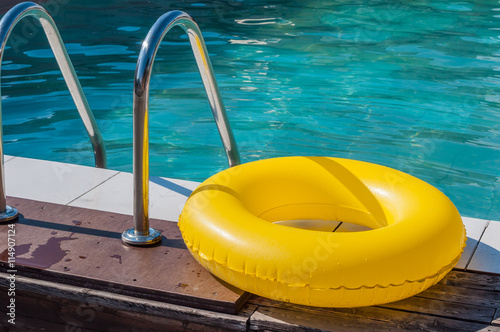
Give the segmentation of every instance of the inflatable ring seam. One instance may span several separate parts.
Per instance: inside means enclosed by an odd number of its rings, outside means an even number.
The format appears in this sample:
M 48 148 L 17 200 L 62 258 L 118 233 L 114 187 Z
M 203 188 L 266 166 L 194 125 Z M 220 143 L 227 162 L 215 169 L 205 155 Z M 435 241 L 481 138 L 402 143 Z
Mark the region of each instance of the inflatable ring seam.
M 410 283 L 419 283 L 434 279 L 447 273 L 458 263 L 466 245 L 465 240 L 462 245 L 460 253 L 452 260 L 452 262 L 444 266 L 436 272 L 423 278 L 416 280 L 406 280 L 399 284 L 390 283 L 386 286 L 377 284 L 373 286 L 362 285 L 358 287 L 353 288 L 342 286 L 335 288 L 314 288 L 309 285 L 311 284 L 297 285 L 292 285 L 295 287 L 305 287 L 314 290 L 322 291 L 329 290 L 338 290 L 343 289 L 348 290 L 371 289 L 377 288 L 381 289 L 400 286 Z M 253 274 L 246 273 L 245 271 L 238 271 L 227 264 L 227 258 L 225 262 L 219 262 L 212 258 L 205 258 L 206 255 L 198 255 L 198 257 L 207 263 L 214 262 L 234 272 L 243 274 L 257 278 L 261 280 L 267 280 L 274 281 L 287 286 L 292 286 L 285 282 L 281 281 L 276 278 L 267 278 Z M 199 249 L 194 247 L 191 241 L 185 240 L 186 246 L 191 250 L 198 254 L 199 254 Z M 465 238 L 466 234 L 465 228 L 463 232 Z

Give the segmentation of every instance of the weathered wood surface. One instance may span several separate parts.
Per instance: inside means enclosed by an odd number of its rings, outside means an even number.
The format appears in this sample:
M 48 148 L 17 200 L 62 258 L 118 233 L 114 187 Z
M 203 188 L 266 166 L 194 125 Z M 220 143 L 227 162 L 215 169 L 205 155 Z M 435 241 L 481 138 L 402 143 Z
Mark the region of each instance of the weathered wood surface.
M 249 328 L 256 331 L 266 330 L 269 331 L 331 331 L 342 332 L 365 331 L 434 331 L 438 332 L 447 331 L 485 331 L 496 332 L 500 331 L 498 327 L 445 318 L 428 316 L 412 313 L 405 313 L 400 311 L 388 312 L 384 313 L 381 317 L 388 317 L 389 320 L 374 318 L 367 318 L 363 316 L 325 315 L 312 314 L 307 312 L 280 309 L 273 307 L 259 307 L 255 313 L 251 316 Z
M 428 290 L 411 298 L 404 300 L 379 306 L 349 309 L 339 308 L 316 308 L 275 301 L 254 296 L 248 302 L 259 306 L 250 319 L 249 328 L 253 330 L 292 331 L 297 330 L 304 331 L 404 331 L 408 330 L 435 331 L 491 331 L 500 332 L 500 316 L 498 303 L 500 296 L 500 292 L 496 291 L 500 276 L 466 272 L 454 270 L 439 283 Z
M 29 292 L 21 292 L 16 296 L 18 303 L 18 307 L 21 312 L 29 313 L 29 315 L 18 315 L 15 326 L 7 323 L 0 325 L 5 328 L 1 331 L 15 328 L 19 331 L 40 331 L 42 327 L 47 331 L 77 331 L 81 329 L 85 331 L 192 331 L 246 331 L 245 321 L 241 322 L 235 320 L 230 323 L 224 320 L 216 320 L 214 314 L 207 316 L 204 320 L 198 321 L 193 320 L 187 312 L 185 316 L 180 316 L 175 319 L 151 314 L 132 311 L 130 307 L 126 310 L 110 308 L 104 306 L 57 298 L 53 296 L 41 297 L 37 294 Z M 40 306 L 44 308 L 43 315 L 40 311 Z
M 414 297 L 397 302 L 378 306 L 358 308 L 318 308 L 291 304 L 267 299 L 257 296 L 252 296 L 237 315 L 227 314 L 127 296 L 123 295 L 23 277 L 16 279 L 16 296 L 18 317 L 16 330 L 6 322 L 2 326 L 4 331 L 28 331 L 38 324 L 45 327 L 47 331 L 76 331 L 80 328 L 84 331 L 259 331 L 412 331 L 481 331 L 500 332 L 500 310 L 495 299 L 500 293 L 490 285 L 498 276 L 458 271 L 452 271 L 441 283 Z M 7 273 L 0 275 L 0 301 L 5 304 L 7 300 L 6 284 Z M 451 293 L 461 295 L 446 298 L 447 288 L 451 288 Z M 487 301 L 478 301 L 479 296 L 487 295 Z M 0 311 L 5 312 L 5 307 L 0 307 Z
M 434 315 L 440 312 L 438 311 L 433 314 L 425 314 L 415 311 L 396 310 L 380 307 L 371 307 L 351 309 L 320 309 L 281 303 L 267 303 L 251 299 L 253 304 L 260 303 L 255 313 L 250 317 L 250 329 L 255 330 L 287 331 L 292 330 L 337 331 L 410 331 L 414 330 L 431 331 L 500 331 L 500 328 L 492 326 L 488 323 L 478 323 L 469 321 L 466 317 L 457 316 L 452 318 Z
M 150 270 L 136 274 L 133 267 L 122 267 L 132 262 L 141 268 L 157 263 L 156 271 L 171 267 L 156 262 L 167 261 L 175 266 L 176 262 L 190 263 L 186 273 L 205 273 L 190 256 L 181 253 L 187 251 L 183 246 L 175 224 L 153 220 L 154 227 L 164 230 L 167 235 L 160 247 L 144 249 L 122 246 L 119 235 L 129 222 L 114 214 L 99 213 L 95 215 L 81 209 L 74 210 L 58 206 L 54 208 L 40 202 L 22 202 L 24 217 L 16 226 L 16 239 L 29 239 L 18 243 L 18 273 L 16 277 L 16 326 L 6 323 L 6 305 L 0 305 L 0 327 L 2 331 L 251 331 L 479 331 L 500 332 L 500 275 L 496 275 L 453 270 L 440 283 L 409 299 L 378 306 L 358 308 L 317 308 L 298 305 L 252 296 L 237 314 L 215 312 L 222 307 L 218 304 L 211 309 L 195 307 L 201 302 L 195 299 L 192 305 L 184 303 L 168 303 L 163 300 L 163 284 L 179 284 L 178 272 L 150 274 Z M 0 303 L 7 303 L 7 274 L 5 267 L 0 270 Z M 190 283 L 174 288 L 189 295 Z M 79 251 L 75 245 L 81 239 L 90 239 L 82 247 L 84 251 Z M 159 292 L 144 286 L 146 281 L 160 288 Z M 88 270 L 101 273 L 94 278 L 88 278 Z M 204 274 L 201 279 L 210 278 L 221 286 L 210 274 Z M 36 212 L 38 217 L 29 219 L 30 210 Z M 0 261 L 6 261 L 5 253 L 0 250 Z M 214 291 L 204 286 L 202 292 Z M 0 247 L 5 245 L 0 237 Z M 242 298 L 236 289 L 234 294 Z
M 486 290 L 495 290 L 500 291 L 500 276 L 498 275 L 485 274 L 464 272 L 457 270 L 453 270 L 438 284 L 455 286 L 467 288 Z
M 246 331 L 248 317 L 252 314 L 256 307 L 250 304 L 241 309 L 237 315 L 232 315 L 197 309 L 162 302 L 140 299 L 102 291 L 97 291 L 74 286 L 60 284 L 23 277 L 17 277 L 16 282 L 16 331 L 27 331 L 34 326 L 45 327 L 44 322 L 48 322 L 46 331 L 76 331 L 80 329 L 92 331 L 219 331 L 229 330 L 238 331 Z M 7 303 L 6 280 L 7 275 L 2 273 L 0 277 L 0 299 L 2 303 Z M 14 326 L 5 322 L 3 326 L 6 330 L 10 329 L 14 331 Z M 6 311 L 3 307 L 0 311 Z M 6 317 L 4 312 L 1 316 Z
M 168 326 L 175 322 L 188 322 L 192 325 L 203 324 L 210 326 L 221 326 L 227 329 L 238 330 L 245 330 L 247 319 L 253 311 L 251 306 L 241 309 L 239 313 L 234 315 L 181 306 L 173 304 L 133 297 L 75 286 L 18 276 L 15 281 L 16 289 L 16 304 L 21 293 L 20 303 L 16 307 L 16 312 L 20 314 L 30 313 L 35 315 L 42 308 L 45 313 L 39 318 L 57 322 L 60 317 L 65 317 L 69 320 L 82 320 L 82 316 L 89 315 L 94 316 L 100 312 L 119 312 L 122 317 L 125 313 L 156 317 L 161 317 L 167 322 L 171 321 Z M 5 290 L 8 286 L 7 273 L 0 273 L 0 297 L 6 300 L 1 303 L 7 303 L 7 294 Z M 68 311 L 66 303 L 76 303 L 77 307 L 95 308 L 91 310 Z M 91 328 L 90 324 L 84 328 Z M 38 298 L 38 301 L 29 300 Z M 62 306 L 57 309 L 53 306 Z M 28 300 L 23 301 L 24 297 Z
M 129 247 L 121 242 L 121 233 L 132 226 L 132 217 L 118 214 L 40 202 L 16 198 L 9 198 L 9 203 L 20 211 L 21 217 L 15 224 L 15 263 L 18 275 L 78 286 L 141 298 L 172 303 L 219 312 L 234 313 L 242 306 L 249 294 L 222 282 L 214 277 L 196 262 L 185 246 L 176 223 L 151 219 L 151 225 L 162 232 L 163 237 L 160 245 L 148 248 Z M 8 261 L 7 240 L 8 227 L 0 227 L 0 266 L 6 270 Z

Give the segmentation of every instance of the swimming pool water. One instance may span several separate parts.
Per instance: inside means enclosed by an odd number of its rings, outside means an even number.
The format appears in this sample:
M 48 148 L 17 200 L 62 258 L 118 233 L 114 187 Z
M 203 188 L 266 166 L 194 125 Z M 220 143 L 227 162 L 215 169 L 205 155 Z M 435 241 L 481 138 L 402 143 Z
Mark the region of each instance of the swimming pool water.
M 151 26 L 161 14 L 173 9 L 184 10 L 195 18 L 203 33 L 243 161 L 290 155 L 325 155 L 369 161 L 402 170 L 418 177 L 441 189 L 457 206 L 462 215 L 500 220 L 500 5 L 495 1 L 414 1 L 410 2 L 364 1 L 217 1 L 205 3 L 195 1 L 127 0 L 100 1 L 50 0 L 41 3 L 53 14 L 105 140 L 110 169 L 132 171 L 132 82 L 140 45 Z M 14 30 L 2 63 L 2 98 L 5 154 L 88 165 L 94 165 L 91 147 L 41 28 L 27 19 Z M 175 29 L 166 38 L 159 50 L 153 70 L 150 97 L 150 166 L 152 175 L 201 180 L 225 168 L 227 164 L 188 42 L 181 29 Z

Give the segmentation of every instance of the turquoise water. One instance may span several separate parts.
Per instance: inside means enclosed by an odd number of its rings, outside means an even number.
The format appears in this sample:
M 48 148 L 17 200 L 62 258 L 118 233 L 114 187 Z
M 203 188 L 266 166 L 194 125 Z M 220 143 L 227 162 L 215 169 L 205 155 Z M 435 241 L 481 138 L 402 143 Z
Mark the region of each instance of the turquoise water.
M 463 215 L 500 221 L 500 6 L 497 1 L 413 1 L 409 4 L 383 1 L 321 1 L 216 1 L 209 4 L 193 1 L 130 0 L 110 1 L 49 0 L 44 5 L 52 12 L 105 139 L 110 169 L 132 171 L 132 87 L 134 70 L 141 42 L 156 19 L 167 10 L 184 10 L 195 18 L 203 32 L 243 161 L 290 155 L 324 155 L 364 160 L 392 167 L 412 174 L 436 186 L 451 198 Z M 26 20 L 15 29 L 2 65 L 2 97 L 5 149 L 6 154 L 88 165 L 94 164 L 91 147 L 41 29 Z M 152 175 L 201 180 L 225 168 L 227 164 L 188 42 L 179 28 L 167 37 L 159 50 L 153 71 L 150 99 L 150 166 Z

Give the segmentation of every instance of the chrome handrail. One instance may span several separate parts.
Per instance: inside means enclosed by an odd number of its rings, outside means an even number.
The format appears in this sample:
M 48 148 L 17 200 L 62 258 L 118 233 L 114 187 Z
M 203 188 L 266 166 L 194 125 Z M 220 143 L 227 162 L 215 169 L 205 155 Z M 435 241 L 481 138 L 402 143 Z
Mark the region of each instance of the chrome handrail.
M 155 56 L 161 42 L 166 34 L 175 26 L 180 26 L 187 33 L 207 95 L 211 109 L 219 131 L 230 167 L 240 164 L 240 159 L 238 150 L 225 110 L 215 78 L 212 67 L 201 32 L 193 19 L 188 14 L 181 11 L 171 11 L 161 16 L 152 27 L 142 44 L 135 73 L 133 104 L 133 129 L 134 133 L 133 154 L 134 189 L 134 228 L 125 231 L 122 235 L 122 239 L 125 243 L 133 245 L 147 245 L 155 243 L 161 240 L 159 232 L 149 227 L 149 154 L 148 103 L 150 79 Z
M 1 71 L 1 64 L 6 44 L 12 30 L 17 24 L 21 20 L 28 16 L 33 17 L 39 21 L 45 33 L 68 88 L 84 125 L 93 147 L 96 167 L 102 168 L 106 168 L 107 164 L 105 147 L 102 136 L 98 128 L 94 117 L 84 93 L 65 47 L 55 23 L 49 13 L 42 7 L 32 2 L 24 2 L 15 6 L 6 13 L 0 21 L 0 73 Z M 12 220 L 16 217 L 17 211 L 13 216 L 12 208 L 6 205 L 5 181 L 3 161 L 3 136 L 1 118 L 0 119 L 0 195 L 0 221 Z M 0 93 L 0 117 L 1 115 L 1 91 Z

